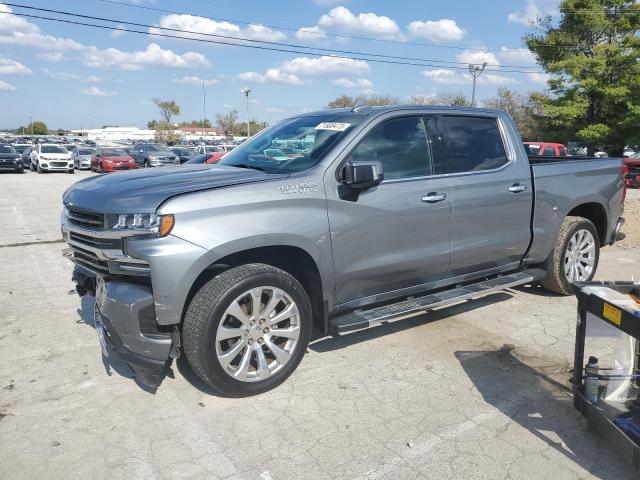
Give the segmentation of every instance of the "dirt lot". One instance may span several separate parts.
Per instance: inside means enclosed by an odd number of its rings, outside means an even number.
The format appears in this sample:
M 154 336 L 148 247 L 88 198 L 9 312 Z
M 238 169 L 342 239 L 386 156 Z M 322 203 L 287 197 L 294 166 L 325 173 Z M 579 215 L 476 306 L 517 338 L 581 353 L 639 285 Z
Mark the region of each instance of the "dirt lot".
M 639 478 L 596 433 L 587 430 L 571 402 L 567 381 L 573 350 L 575 298 L 550 296 L 536 287 L 524 287 L 339 338 L 316 338 L 297 372 L 282 386 L 264 395 L 239 400 L 216 397 L 196 378 L 182 358 L 173 366 L 172 373 L 155 393 L 142 390 L 131 380 L 124 365 L 104 363 L 92 324 L 93 299 L 74 295 L 70 262 L 60 255 L 58 219 L 61 193 L 74 181 L 90 174 L 0 174 L 0 478 L 131 479 L 326 479 L 427 478 L 438 479 L 635 479 Z M 624 241 L 602 251 L 598 278 L 621 279 L 640 276 L 639 191 L 629 193 Z

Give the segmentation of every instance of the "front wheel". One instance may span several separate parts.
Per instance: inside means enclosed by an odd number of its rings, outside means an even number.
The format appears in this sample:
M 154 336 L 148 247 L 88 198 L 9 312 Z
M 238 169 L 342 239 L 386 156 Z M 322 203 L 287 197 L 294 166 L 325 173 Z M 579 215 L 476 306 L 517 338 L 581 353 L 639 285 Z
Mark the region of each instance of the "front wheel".
M 278 386 L 296 369 L 306 351 L 312 328 L 312 315 L 310 301 L 302 285 L 287 272 L 265 264 L 249 264 L 227 270 L 204 285 L 193 298 L 187 310 L 184 322 L 182 340 L 187 359 L 197 375 L 214 389 L 226 395 L 237 397 L 259 394 Z
M 37 173 L 41 174 L 42 172 L 43 174 L 43 169 L 41 167 L 39 163 L 38 163 L 37 167 L 36 170 L 37 168 Z
M 567 217 L 561 225 L 554 248 L 547 262 L 547 276 L 540 281 L 541 285 L 549 291 L 563 295 L 569 295 L 574 294 L 570 283 L 577 282 L 586 282 L 591 280 L 595 274 L 598 265 L 600 245 L 598 232 L 592 222 L 582 217 Z

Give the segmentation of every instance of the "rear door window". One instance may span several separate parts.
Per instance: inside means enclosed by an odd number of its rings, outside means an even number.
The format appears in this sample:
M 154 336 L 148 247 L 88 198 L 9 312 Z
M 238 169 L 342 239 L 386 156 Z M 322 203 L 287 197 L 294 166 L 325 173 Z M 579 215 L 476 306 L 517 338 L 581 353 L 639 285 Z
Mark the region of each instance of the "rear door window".
M 550 146 L 546 147 L 545 147 L 542 154 L 544 156 L 555 156 L 555 152 L 554 147 Z
M 562 157 L 566 157 L 567 155 L 566 151 L 564 147 L 559 147 L 559 156 Z
M 496 169 L 508 163 L 502 138 L 495 118 L 447 115 L 441 115 L 428 117 L 429 134 L 432 141 L 432 152 L 437 173 L 456 173 L 482 171 Z
M 434 174 L 427 138 L 425 126 L 421 116 L 408 116 L 391 119 L 384 121 L 370 130 L 352 153 L 350 159 L 356 161 L 380 161 L 385 180 L 421 177 Z

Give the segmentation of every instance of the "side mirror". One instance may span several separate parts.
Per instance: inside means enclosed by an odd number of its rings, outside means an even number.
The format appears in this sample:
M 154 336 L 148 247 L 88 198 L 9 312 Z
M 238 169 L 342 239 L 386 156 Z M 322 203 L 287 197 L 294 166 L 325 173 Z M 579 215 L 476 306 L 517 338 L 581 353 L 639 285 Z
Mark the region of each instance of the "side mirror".
M 381 163 L 377 161 L 348 161 L 344 168 L 343 179 L 343 183 L 351 189 L 362 190 L 374 187 L 380 184 L 383 180 L 384 176 Z

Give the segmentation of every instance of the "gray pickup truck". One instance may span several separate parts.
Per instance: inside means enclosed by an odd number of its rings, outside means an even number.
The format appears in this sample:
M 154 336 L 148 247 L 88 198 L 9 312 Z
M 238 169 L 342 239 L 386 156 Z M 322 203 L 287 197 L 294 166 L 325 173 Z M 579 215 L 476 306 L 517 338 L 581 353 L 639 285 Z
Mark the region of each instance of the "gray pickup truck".
M 79 292 L 95 294 L 95 324 L 105 353 L 125 359 L 141 383 L 157 387 L 172 359 L 184 352 L 192 368 L 205 383 L 228 396 L 260 394 L 284 381 L 301 362 L 314 327 L 324 333 L 343 333 L 533 281 L 556 293 L 570 294 L 572 282 L 591 280 L 597 267 L 600 247 L 613 243 L 623 222 L 624 185 L 621 159 L 529 159 L 511 117 L 495 110 L 396 106 L 366 107 L 310 113 L 279 122 L 236 148 L 215 165 L 198 165 L 136 171 L 93 177 L 77 182 L 65 192 L 61 223 Z

